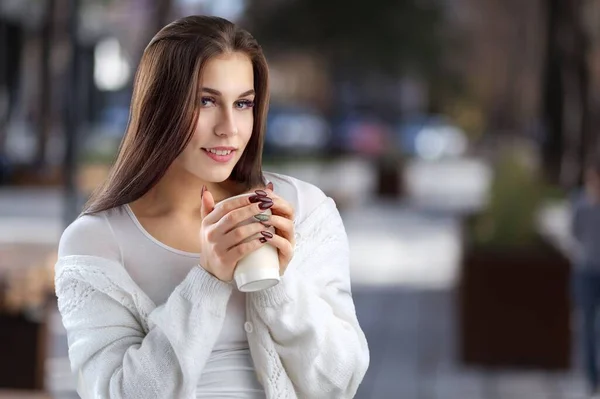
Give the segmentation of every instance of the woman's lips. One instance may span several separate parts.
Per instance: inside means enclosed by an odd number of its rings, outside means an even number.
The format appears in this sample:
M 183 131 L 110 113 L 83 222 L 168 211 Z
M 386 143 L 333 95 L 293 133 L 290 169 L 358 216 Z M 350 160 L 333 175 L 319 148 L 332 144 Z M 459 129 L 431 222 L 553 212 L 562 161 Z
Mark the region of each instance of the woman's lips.
M 211 150 L 218 150 L 216 151 L 220 153 L 211 152 L 209 149 L 202 148 L 203 152 L 210 158 L 215 161 L 220 163 L 224 163 L 228 162 L 233 158 L 235 154 L 235 150 L 223 150 L 219 148 L 215 148 Z

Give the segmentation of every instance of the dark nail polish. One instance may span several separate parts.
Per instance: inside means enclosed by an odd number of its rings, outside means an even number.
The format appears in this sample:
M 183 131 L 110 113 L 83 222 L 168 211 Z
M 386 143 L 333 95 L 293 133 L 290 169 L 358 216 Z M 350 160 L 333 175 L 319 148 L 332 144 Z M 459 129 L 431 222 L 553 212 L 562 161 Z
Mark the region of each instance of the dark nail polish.
M 267 197 L 268 194 L 263 190 L 257 190 L 256 189 L 255 194 L 261 197 Z
M 261 202 L 259 205 L 259 209 L 264 210 L 271 208 L 273 206 L 273 202 Z
M 261 233 L 264 237 L 268 239 L 273 238 L 273 234 L 267 231 L 261 231 Z
M 262 237 L 258 240 L 262 243 L 266 243 L 267 241 L 267 239 L 263 237 Z
M 267 197 L 259 197 L 259 200 L 262 202 L 267 203 L 271 203 L 274 201 L 271 198 Z
M 267 184 L 267 188 L 271 190 L 272 191 L 273 191 L 273 187 L 274 187 L 272 182 L 270 182 Z
M 265 214 L 258 214 L 254 216 L 255 219 L 261 222 L 265 222 L 269 220 L 269 215 Z
M 254 196 L 250 196 L 249 199 L 250 203 L 256 203 L 260 201 L 261 201 L 261 197 L 260 197 L 257 195 L 252 195 Z

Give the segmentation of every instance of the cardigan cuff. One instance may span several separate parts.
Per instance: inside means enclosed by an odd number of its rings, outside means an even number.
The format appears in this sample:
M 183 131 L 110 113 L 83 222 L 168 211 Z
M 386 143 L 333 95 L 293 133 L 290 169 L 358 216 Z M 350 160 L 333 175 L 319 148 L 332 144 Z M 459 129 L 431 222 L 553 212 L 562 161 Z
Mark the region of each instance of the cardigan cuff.
M 200 266 L 196 266 L 190 271 L 180 286 L 180 292 L 183 297 L 195 305 L 201 303 L 209 308 L 215 315 L 225 315 L 227 304 L 233 289 L 232 285 L 226 282 L 220 280 L 208 272 Z
M 284 274 L 278 284 L 270 288 L 261 291 L 250 293 L 254 302 L 259 308 L 278 307 L 291 302 L 297 297 L 298 284 L 302 283 L 299 278 L 303 278 L 293 269 L 289 268 Z

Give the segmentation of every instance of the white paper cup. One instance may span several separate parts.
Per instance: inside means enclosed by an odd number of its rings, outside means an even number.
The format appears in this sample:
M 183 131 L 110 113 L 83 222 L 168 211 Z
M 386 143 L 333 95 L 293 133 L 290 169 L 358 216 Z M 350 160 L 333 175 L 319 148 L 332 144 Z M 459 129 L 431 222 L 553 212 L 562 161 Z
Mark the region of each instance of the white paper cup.
M 238 262 L 234 271 L 234 277 L 238 290 L 242 292 L 254 292 L 266 289 L 275 286 L 280 282 L 278 249 L 267 242 L 259 248 L 247 255 Z M 255 193 L 251 192 L 228 198 L 218 203 L 217 207 L 236 198 L 253 196 Z M 252 223 L 258 223 L 254 216 L 237 225 L 241 226 Z M 259 233 L 244 241 L 258 240 L 262 235 Z M 275 234 L 275 229 L 272 227 L 266 228 L 265 226 L 264 230 Z M 264 214 L 272 215 L 271 209 L 268 209 L 261 212 Z

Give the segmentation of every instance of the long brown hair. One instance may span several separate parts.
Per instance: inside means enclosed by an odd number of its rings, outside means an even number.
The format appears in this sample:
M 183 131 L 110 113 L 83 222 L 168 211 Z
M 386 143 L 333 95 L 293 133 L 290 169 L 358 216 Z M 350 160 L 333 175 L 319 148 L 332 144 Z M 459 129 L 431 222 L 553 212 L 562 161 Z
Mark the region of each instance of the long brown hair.
M 198 118 L 200 93 L 199 82 L 205 64 L 211 58 L 227 52 L 241 52 L 246 54 L 253 63 L 255 93 L 254 122 L 252 135 L 242 156 L 234 168 L 229 178 L 247 188 L 256 187 L 264 184 L 262 174 L 262 157 L 265 123 L 269 97 L 268 90 L 268 67 L 261 48 L 253 37 L 246 31 L 223 18 L 204 16 L 190 16 L 172 22 L 156 34 L 144 51 L 135 78 L 128 127 L 120 145 L 116 161 L 103 185 L 94 192 L 84 208 L 83 214 L 90 214 L 114 208 L 137 200 L 149 191 L 165 174 L 168 168 L 190 141 Z

